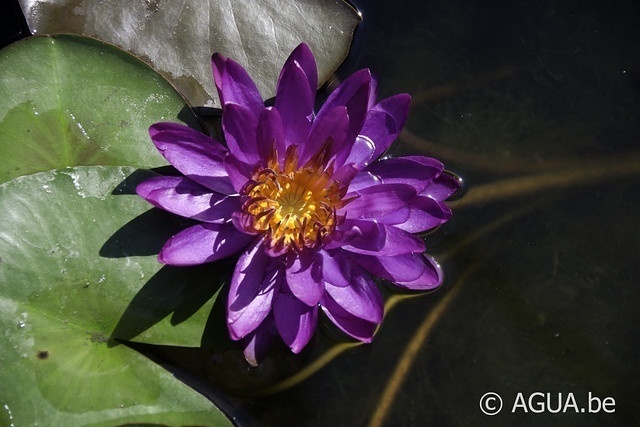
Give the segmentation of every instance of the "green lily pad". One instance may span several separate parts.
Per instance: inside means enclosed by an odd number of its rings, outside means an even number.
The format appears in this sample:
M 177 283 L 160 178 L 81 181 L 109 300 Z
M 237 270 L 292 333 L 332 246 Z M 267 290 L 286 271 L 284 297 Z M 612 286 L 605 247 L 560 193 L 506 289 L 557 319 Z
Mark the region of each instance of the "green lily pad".
M 149 168 L 167 164 L 150 142 L 147 130 L 150 125 L 159 121 L 178 121 L 178 115 L 191 123 L 195 123 L 195 117 L 176 90 L 150 67 L 123 51 L 99 41 L 78 36 L 57 36 L 53 37 L 33 37 L 14 44 L 0 51 L 0 156 L 3 160 L 0 166 L 0 184 L 18 176 L 75 165 L 127 165 Z
M 214 267 L 199 269 L 168 269 L 157 262 L 155 254 L 164 240 L 181 225 L 169 226 L 173 217 L 148 205 L 131 191 L 138 182 L 151 174 L 128 167 L 93 166 L 72 168 L 20 177 L 0 185 L 0 326 L 0 414 L 0 425 L 33 425 L 44 422 L 48 425 L 118 425 L 130 423 L 161 423 L 165 425 L 228 425 L 226 419 L 207 399 L 175 378 L 157 364 L 118 342 L 119 338 L 197 347 L 215 298 L 214 294 L 221 285 Z
M 29 28 L 36 34 L 78 33 L 114 44 L 145 60 L 171 81 L 192 105 L 220 105 L 212 80 L 210 57 L 215 52 L 220 52 L 240 62 L 255 80 L 264 98 L 273 97 L 279 71 L 289 53 L 301 42 L 306 42 L 317 57 L 320 84 L 327 80 L 345 58 L 350 48 L 353 32 L 360 21 L 360 15 L 348 4 L 341 0 L 292 1 L 288 0 L 223 1 L 215 0 L 187 2 L 181 0 L 149 1 L 111 0 L 20 0 Z

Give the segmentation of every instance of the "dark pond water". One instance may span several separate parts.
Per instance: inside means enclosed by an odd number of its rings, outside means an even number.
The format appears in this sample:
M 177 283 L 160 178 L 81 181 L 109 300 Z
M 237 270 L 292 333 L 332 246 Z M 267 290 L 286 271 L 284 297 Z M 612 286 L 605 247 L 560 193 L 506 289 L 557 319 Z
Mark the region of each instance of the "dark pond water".
M 309 379 L 286 391 L 269 397 L 242 400 L 242 408 L 258 425 L 371 426 L 640 425 L 640 367 L 640 286 L 638 213 L 640 205 L 640 6 L 632 1 L 397 1 L 357 2 L 365 18 L 345 72 L 369 66 L 379 75 L 383 95 L 406 91 L 414 97 L 406 133 L 397 147 L 397 153 L 422 153 L 438 157 L 466 180 L 466 193 L 455 205 L 451 224 L 426 239 L 431 252 L 439 256 L 448 276 L 444 288 L 433 294 L 401 302 L 390 311 L 374 344 L 345 352 Z M 497 392 L 504 401 L 500 414 L 490 417 L 482 413 L 478 401 L 487 392 Z M 589 413 L 589 392 L 595 411 L 597 400 L 609 397 L 605 412 Z
M 364 17 L 353 51 L 341 72 L 345 75 L 361 67 L 371 67 L 379 77 L 381 96 L 408 91 L 413 97 L 412 113 L 395 154 L 427 154 L 441 159 L 465 180 L 465 194 L 452 204 L 455 213 L 451 223 L 426 238 L 431 253 L 437 256 L 448 275 L 444 287 L 433 294 L 403 299 L 391 308 L 374 344 L 333 353 L 325 351 L 332 332 L 326 330 L 301 364 L 304 375 L 318 358 L 335 358 L 309 377 L 290 388 L 263 397 L 216 396 L 242 426 L 418 426 L 429 425 L 456 426 L 553 426 L 640 425 L 640 351 L 639 220 L 640 202 L 640 4 L 630 1 L 522 1 L 424 0 L 364 1 L 356 2 Z M 503 410 L 495 416 L 484 415 L 478 402 L 488 391 L 502 396 Z M 212 393 L 207 377 L 186 378 Z M 19 37 L 20 27 L 15 27 L 6 38 Z M 257 371 L 246 376 L 268 375 Z M 490 410 L 498 401 L 488 400 Z

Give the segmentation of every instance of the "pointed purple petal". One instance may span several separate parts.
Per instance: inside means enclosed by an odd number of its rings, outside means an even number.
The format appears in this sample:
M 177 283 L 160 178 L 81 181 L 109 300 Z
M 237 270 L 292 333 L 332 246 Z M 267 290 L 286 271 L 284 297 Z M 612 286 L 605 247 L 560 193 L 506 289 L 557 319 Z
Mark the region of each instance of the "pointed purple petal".
M 322 261 L 321 257 L 317 257 L 305 251 L 300 254 L 290 254 L 287 261 L 286 276 L 287 283 L 293 295 L 301 301 L 309 306 L 316 305 L 324 293 L 324 283 L 322 277 Z
M 354 258 L 356 262 L 372 274 L 387 280 L 395 284 L 400 287 L 413 290 L 429 290 L 434 289 L 441 285 L 443 280 L 442 272 L 440 266 L 431 258 L 419 253 L 412 253 L 395 256 L 387 257 L 361 256 Z
M 425 249 L 424 242 L 420 239 L 407 232 L 394 227 L 367 220 L 354 220 L 350 219 L 345 221 L 341 228 L 348 229 L 352 227 L 359 229 L 362 233 L 360 237 L 354 238 L 348 244 L 343 246 L 343 249 L 351 252 L 368 255 L 385 256 L 391 256 L 413 252 L 423 252 Z
M 266 357 L 274 339 L 277 334 L 273 320 L 268 316 L 256 329 L 243 338 L 241 342 L 244 348 L 243 352 L 246 360 L 250 365 L 254 367 L 258 366 L 259 362 Z
M 371 278 L 359 267 L 355 265 L 351 268 L 353 273 L 350 286 L 333 286 L 327 283 L 326 291 L 339 306 L 352 315 L 364 320 L 374 323 L 381 323 L 383 315 L 383 301 L 381 293 Z
M 214 191 L 224 194 L 234 194 L 235 192 L 228 177 L 223 165 L 223 161 L 227 150 L 214 140 L 198 132 L 185 127 L 185 130 L 160 130 L 152 126 L 149 131 L 153 142 L 162 155 L 177 169 L 188 178 Z
M 371 86 L 371 75 L 369 69 L 363 69 L 351 75 L 338 86 L 329 96 L 317 114 L 317 120 L 338 106 L 346 106 L 349 118 L 349 126 L 345 140 L 349 145 L 337 162 L 337 166 L 341 166 L 348 156 L 351 149 L 351 145 L 361 130 L 365 122 L 367 115 Z
M 361 171 L 351 180 L 348 189 L 349 192 L 354 192 L 359 190 L 363 188 L 369 187 L 374 185 L 378 185 L 382 183 L 380 178 L 367 171 Z
M 240 209 L 239 196 L 226 196 L 212 191 L 183 176 L 158 176 L 146 180 L 139 184 L 136 189 L 137 194 L 155 206 L 181 216 L 205 222 L 218 223 L 223 223 L 231 221 L 231 216 L 233 212 Z
M 255 163 L 260 157 L 256 139 L 256 131 L 258 123 L 258 117 L 245 107 L 234 103 L 228 103 L 225 107 L 222 118 L 222 125 L 225 136 L 225 141 L 229 149 L 229 154 L 234 157 L 243 162 L 251 164 Z
M 256 138 L 259 153 L 261 159 L 266 159 L 269 155 L 272 147 L 276 149 L 280 163 L 284 163 L 284 157 L 286 150 L 284 130 L 281 118 L 278 110 L 272 107 L 266 107 L 262 112 L 259 119 Z
M 429 197 L 416 197 L 411 204 L 408 218 L 404 221 L 395 224 L 396 227 L 411 233 L 420 233 L 436 227 L 446 222 L 451 217 L 452 213 L 449 207 L 445 203 L 436 201 Z M 383 217 L 382 222 L 387 223 Z
M 248 109 L 252 112 L 256 119 L 264 106 L 262 98 L 254 82 L 245 70 L 236 62 L 217 53 L 212 56 L 212 64 L 215 83 L 217 87 L 223 110 L 226 104 L 231 103 L 241 105 Z
M 352 266 L 352 262 L 340 254 L 341 251 L 323 251 L 318 252 L 322 259 L 322 264 L 323 278 L 325 283 L 340 287 L 348 286 L 351 284 L 352 276 L 351 272 Z
M 405 228 L 401 226 L 407 222 L 411 217 L 412 208 L 408 205 L 402 207 L 395 211 L 387 215 L 375 218 L 377 222 L 388 225 L 392 225 L 402 229 L 406 231 L 410 231 Z
M 369 165 L 366 170 L 379 178 L 384 183 L 401 183 L 413 186 L 416 190 L 419 193 L 432 184 L 433 179 L 437 177 L 443 171 L 444 167 L 442 163 L 435 159 L 422 156 L 407 156 L 403 157 L 386 159 L 375 162 Z
M 413 187 L 403 184 L 382 184 L 360 189 L 355 193 L 347 194 L 346 198 L 355 195 L 359 196 L 337 212 L 346 212 L 349 219 L 364 219 L 369 218 L 376 219 L 390 214 L 399 209 L 406 207 L 415 197 L 416 193 Z
M 421 192 L 421 195 L 430 197 L 438 201 L 444 201 L 456 192 L 462 186 L 462 179 L 445 171 L 436 178 L 433 181 L 430 185 Z
M 261 241 L 257 241 L 243 252 L 236 265 L 231 281 L 227 304 L 227 324 L 232 339 L 236 340 L 244 337 L 256 329 L 269 313 L 271 309 L 274 296 L 279 289 L 283 280 L 282 268 L 264 253 Z
M 362 127 L 360 134 L 369 138 L 374 143 L 376 147 L 373 158 L 377 158 L 383 154 L 397 137 L 404 125 L 408 116 L 410 103 L 410 96 L 407 94 L 400 94 L 382 100 L 367 112 L 367 116 Z
M 273 315 L 277 329 L 282 339 L 286 345 L 290 347 L 293 353 L 299 353 L 307 344 L 313 335 L 317 324 L 318 307 L 315 305 L 310 307 L 302 302 L 294 296 L 281 292 L 276 297 L 273 304 Z
M 294 49 L 285 63 L 282 69 L 286 68 L 287 64 L 294 61 L 297 62 L 304 72 L 310 88 L 315 92 L 318 86 L 317 67 L 315 59 L 309 47 L 304 43 L 302 43 Z
M 372 340 L 378 325 L 375 323 L 369 322 L 358 317 L 354 316 L 345 310 L 338 304 L 326 293 L 321 302 L 321 307 L 329 319 L 340 329 L 354 338 L 366 343 L 370 343 Z
M 355 141 L 348 156 L 345 161 L 345 164 L 354 164 L 359 170 L 374 160 L 375 148 L 375 144 L 367 137 L 363 135 L 359 135 Z
M 250 179 L 253 167 L 246 163 L 242 162 L 233 156 L 227 156 L 224 160 L 224 167 L 228 175 L 228 178 L 234 190 L 234 192 L 239 193 L 247 182 Z
M 224 224 L 203 223 L 188 228 L 171 237 L 164 246 L 158 256 L 159 261 L 164 264 L 179 266 L 197 265 L 225 258 L 241 251 L 254 237 L 244 234 L 237 230 L 232 223 Z
M 302 152 L 299 160 L 299 164 L 304 165 L 309 159 L 318 154 L 321 149 L 326 149 L 325 143 L 329 141 L 332 144 L 328 147 L 331 153 L 327 153 L 327 159 L 330 159 L 337 152 L 344 149 L 346 136 L 349 123 L 349 119 L 346 107 L 342 106 L 338 106 L 315 120 L 312 127 L 307 141 L 302 148 Z
M 285 138 L 287 146 L 299 144 L 307 139 L 311 125 L 311 119 L 313 115 L 316 88 L 309 87 L 309 81 L 300 65 L 294 61 L 290 62 L 288 61 L 282 70 L 277 89 L 274 106 L 280 114 L 284 128 Z
M 208 142 L 209 137 L 195 129 L 189 127 L 183 124 L 172 122 L 159 122 L 152 124 L 149 128 L 149 133 L 151 137 L 152 137 L 159 132 L 163 131 L 184 132 L 188 133 L 193 132 L 197 132 L 202 138 Z

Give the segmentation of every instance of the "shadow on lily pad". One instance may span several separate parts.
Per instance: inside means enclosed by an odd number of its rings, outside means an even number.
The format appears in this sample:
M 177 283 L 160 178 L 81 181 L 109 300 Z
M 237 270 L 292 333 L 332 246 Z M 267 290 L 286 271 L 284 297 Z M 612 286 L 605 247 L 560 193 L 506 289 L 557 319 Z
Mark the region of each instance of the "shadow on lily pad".
M 129 303 L 113 331 L 109 341 L 111 345 L 116 345 L 118 340 L 130 340 L 140 335 L 171 314 L 170 324 L 174 326 L 186 321 L 205 305 L 219 290 L 228 276 L 226 265 L 216 263 L 188 268 L 164 266 L 143 286 Z

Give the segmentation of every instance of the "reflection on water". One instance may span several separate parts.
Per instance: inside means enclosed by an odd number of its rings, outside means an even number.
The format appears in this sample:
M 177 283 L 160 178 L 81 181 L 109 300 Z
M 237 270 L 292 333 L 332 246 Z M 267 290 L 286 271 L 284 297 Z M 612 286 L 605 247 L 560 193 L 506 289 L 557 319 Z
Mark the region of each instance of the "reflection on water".
M 637 382 L 640 353 L 637 329 L 640 292 L 636 282 L 640 234 L 636 229 L 640 199 L 640 7 L 632 1 L 559 2 L 550 0 L 535 2 L 415 1 L 359 3 L 365 17 L 357 49 L 347 63 L 348 71 L 369 65 L 381 78 L 381 96 L 408 90 L 413 96 L 412 114 L 395 154 L 418 153 L 437 156 L 467 181 L 467 193 L 455 206 L 452 222 L 427 240 L 431 253 L 439 254 L 448 277 L 443 289 L 434 294 L 401 301 L 389 314 L 374 344 L 349 350 L 307 380 L 289 390 L 267 397 L 238 401 L 259 425 L 544 425 L 637 425 L 640 419 L 635 409 L 640 390 Z M 534 392 L 551 393 L 549 410 L 539 414 L 513 407 L 519 392 L 526 399 Z M 495 418 L 483 415 L 478 399 L 489 390 L 501 394 L 505 407 Z M 615 413 L 588 414 L 588 393 L 599 398 L 615 398 Z M 563 403 L 574 397 L 579 412 L 569 403 L 564 415 L 549 413 L 558 406 L 558 392 Z M 427 316 L 441 309 L 431 325 Z

